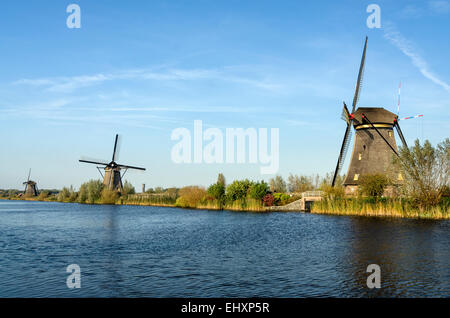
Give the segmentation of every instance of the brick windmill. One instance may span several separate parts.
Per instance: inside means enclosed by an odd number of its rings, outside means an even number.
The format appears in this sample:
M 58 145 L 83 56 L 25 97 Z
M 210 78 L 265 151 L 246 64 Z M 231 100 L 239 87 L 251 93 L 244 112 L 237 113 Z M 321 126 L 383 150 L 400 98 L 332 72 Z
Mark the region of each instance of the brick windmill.
M 352 125 L 355 132 L 355 137 L 352 155 L 349 167 L 343 183 L 346 194 L 351 194 L 355 192 L 361 181 L 361 177 L 368 174 L 380 173 L 389 175 L 394 183 L 400 183 L 402 179 L 401 175 L 392 169 L 392 156 L 393 154 L 398 156 L 396 143 L 393 128 L 395 127 L 404 147 L 408 147 L 399 125 L 399 120 L 397 115 L 381 107 L 356 107 L 359 97 L 363 76 L 367 45 L 367 37 L 366 37 L 352 107 L 351 113 L 344 102 L 342 118 L 347 124 L 337 163 L 332 182 L 333 187 L 343 165 L 350 141 L 352 132 Z
M 121 191 L 123 187 L 122 178 L 124 176 L 128 169 L 147 170 L 144 168 L 120 164 L 115 162 L 116 158 L 116 154 L 118 141 L 118 135 L 116 134 L 113 153 L 111 162 L 105 162 L 86 160 L 80 159 L 79 162 L 89 163 L 99 165 L 102 167 L 97 167 L 103 179 L 103 184 L 109 188 L 116 190 Z M 104 168 L 104 176 L 101 172 L 100 168 Z M 121 176 L 121 170 L 124 169 L 125 171 Z
M 25 185 L 24 193 L 24 197 L 25 196 L 29 197 L 38 196 L 39 193 L 38 192 L 37 183 L 34 181 L 30 180 L 31 170 L 30 168 L 28 176 L 27 181 L 23 182 L 23 185 Z

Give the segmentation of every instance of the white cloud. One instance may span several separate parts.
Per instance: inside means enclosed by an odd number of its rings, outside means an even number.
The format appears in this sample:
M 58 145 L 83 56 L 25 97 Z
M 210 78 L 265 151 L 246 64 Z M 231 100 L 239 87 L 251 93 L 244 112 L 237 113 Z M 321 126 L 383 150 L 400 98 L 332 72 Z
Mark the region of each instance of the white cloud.
M 384 37 L 387 39 L 403 53 L 410 58 L 412 63 L 422 74 L 425 77 L 444 88 L 446 90 L 450 92 L 450 85 L 444 81 L 440 79 L 430 70 L 428 65 L 426 61 L 416 51 L 412 43 L 405 38 L 403 36 L 391 23 L 386 23 L 384 30 Z

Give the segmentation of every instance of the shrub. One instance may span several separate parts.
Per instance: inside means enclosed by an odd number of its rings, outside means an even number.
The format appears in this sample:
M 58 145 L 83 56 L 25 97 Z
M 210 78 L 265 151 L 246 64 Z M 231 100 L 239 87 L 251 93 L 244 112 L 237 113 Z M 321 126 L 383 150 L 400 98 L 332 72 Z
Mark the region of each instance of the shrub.
M 187 208 L 194 208 L 198 206 L 205 197 L 207 193 L 205 189 L 197 186 L 188 186 L 183 188 L 182 187 L 179 191 L 179 192 L 180 197 L 176 200 L 176 206 Z
M 263 198 L 263 202 L 264 206 L 268 206 L 269 207 L 273 205 L 274 201 L 274 197 L 273 195 L 269 193 L 270 194 L 266 194 Z
M 363 195 L 377 199 L 382 196 L 386 187 L 390 183 L 388 177 L 382 174 L 370 174 L 362 176 L 359 188 Z
M 115 190 L 110 189 L 108 188 L 104 188 L 101 193 L 101 203 L 104 204 L 115 204 L 116 201 L 119 197 L 119 193 Z
M 231 184 L 227 186 L 226 191 L 227 200 L 230 201 L 235 201 L 240 200 L 245 201 L 246 198 L 249 190 L 253 183 L 247 179 L 243 180 L 236 180 L 231 183 Z
M 272 202 L 276 205 L 285 205 L 290 198 L 291 197 L 287 194 L 283 193 L 275 193 L 273 194 L 274 202 Z
M 260 181 L 262 182 L 253 183 L 250 188 L 249 191 L 249 196 L 254 199 L 257 200 L 261 201 L 265 195 L 269 192 L 269 187 L 267 183 L 263 181 Z
M 44 190 L 42 191 L 41 191 L 38 197 L 38 200 L 44 200 L 48 198 L 50 193 L 48 192 L 50 191 Z

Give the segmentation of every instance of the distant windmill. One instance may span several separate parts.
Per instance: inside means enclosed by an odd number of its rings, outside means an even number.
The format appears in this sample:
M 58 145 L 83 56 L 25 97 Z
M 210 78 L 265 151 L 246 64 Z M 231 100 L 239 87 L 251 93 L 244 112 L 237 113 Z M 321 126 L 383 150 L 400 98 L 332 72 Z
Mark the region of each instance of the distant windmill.
M 31 170 L 31 168 L 30 168 L 28 176 L 27 181 L 22 183 L 25 185 L 24 194 L 24 195 L 29 197 L 34 196 L 38 196 L 37 182 L 30 180 Z
M 355 139 L 351 161 L 343 184 L 346 188 L 346 193 L 354 193 L 361 181 L 361 177 L 368 174 L 380 173 L 385 174 L 391 171 L 392 157 L 393 153 L 398 156 L 396 143 L 393 128 L 395 127 L 404 147 L 408 147 L 399 125 L 398 115 L 380 107 L 356 107 L 359 97 L 364 69 L 367 45 L 367 36 L 366 38 L 362 57 L 351 111 L 350 113 L 345 102 L 343 107 L 342 118 L 346 121 L 347 125 L 332 182 L 333 187 L 335 185 L 336 179 L 343 165 L 350 141 L 352 130 L 352 125 L 355 132 Z M 401 175 L 397 174 L 395 178 L 398 182 L 403 179 Z
M 112 189 L 121 191 L 123 187 L 122 178 L 128 169 L 147 170 L 144 168 L 119 164 L 115 162 L 116 158 L 116 154 L 118 139 L 119 136 L 116 134 L 113 153 L 111 163 L 104 162 L 85 160 L 80 159 L 79 161 L 81 162 L 94 164 L 103 166 L 101 167 L 96 167 L 99 171 L 103 178 L 103 184 L 109 188 Z M 99 168 L 104 168 L 105 172 L 103 176 Z M 125 171 L 122 176 L 120 170 L 124 169 Z

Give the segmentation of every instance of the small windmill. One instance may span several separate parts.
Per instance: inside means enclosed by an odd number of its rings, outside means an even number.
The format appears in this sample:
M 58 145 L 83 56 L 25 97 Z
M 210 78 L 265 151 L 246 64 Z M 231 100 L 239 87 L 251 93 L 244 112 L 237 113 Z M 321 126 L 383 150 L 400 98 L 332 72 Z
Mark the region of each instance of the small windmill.
M 368 37 L 366 37 L 352 105 L 352 112 L 349 111 L 345 102 L 343 107 L 342 118 L 347 124 L 336 167 L 332 181 L 332 186 L 334 186 L 338 175 L 343 165 L 350 142 L 352 131 L 352 125 L 355 132 L 355 139 L 351 161 L 343 184 L 346 188 L 346 193 L 354 192 L 360 183 L 361 177 L 368 174 L 379 173 L 385 174 L 391 171 L 392 157 L 392 153 L 398 156 L 396 144 L 393 129 L 395 127 L 404 147 L 408 147 L 399 125 L 399 120 L 397 115 L 381 107 L 360 107 L 356 108 L 359 98 L 363 77 Z M 398 174 L 396 179 L 401 181 L 401 175 Z
M 108 162 L 93 161 L 80 159 L 79 162 L 89 163 L 98 165 L 102 166 L 97 168 L 102 176 L 104 185 L 111 189 L 117 190 L 121 191 L 123 187 L 122 178 L 124 176 L 128 169 L 145 170 L 147 169 L 143 168 L 115 163 L 116 157 L 116 153 L 118 141 L 118 134 L 116 134 L 113 153 L 111 162 L 107 163 Z M 104 168 L 104 176 L 101 172 L 100 168 Z M 125 171 L 121 176 L 121 170 L 124 169 Z
M 25 185 L 24 194 L 24 196 L 30 197 L 34 196 L 38 196 L 37 182 L 30 180 L 31 170 L 31 168 L 30 168 L 28 176 L 27 181 L 23 182 L 23 185 Z

